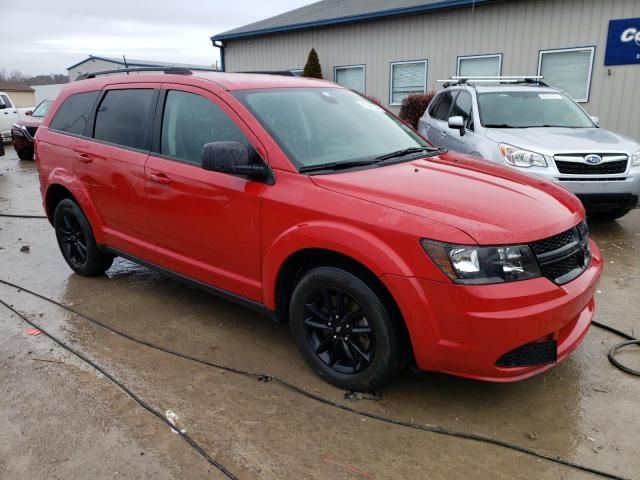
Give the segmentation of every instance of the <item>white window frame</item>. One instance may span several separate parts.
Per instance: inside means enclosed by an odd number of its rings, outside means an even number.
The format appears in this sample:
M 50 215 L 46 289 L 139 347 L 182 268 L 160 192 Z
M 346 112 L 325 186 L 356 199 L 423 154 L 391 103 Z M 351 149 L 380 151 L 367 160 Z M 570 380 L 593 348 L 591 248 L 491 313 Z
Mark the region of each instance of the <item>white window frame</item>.
M 425 66 L 425 71 L 424 86 L 423 93 L 426 93 L 427 89 L 428 69 L 428 59 L 422 59 L 418 60 L 414 60 L 402 61 L 391 62 L 390 65 L 389 90 L 389 106 L 399 106 L 403 103 L 392 103 L 393 95 L 393 71 L 394 65 L 409 64 L 423 63 Z
M 460 70 L 461 62 L 465 60 L 469 60 L 483 58 L 498 58 L 499 62 L 498 63 L 499 70 L 498 75 L 502 75 L 502 69 L 503 53 L 497 53 L 495 54 L 486 54 L 478 55 L 458 56 L 457 61 L 456 76 L 460 76 Z
M 583 47 L 578 47 L 555 49 L 540 50 L 539 53 L 537 75 L 542 76 L 541 70 L 543 54 L 548 54 L 581 51 L 590 51 L 591 57 L 589 72 L 587 80 L 587 88 L 586 90 L 587 94 L 586 98 L 577 99 L 576 97 L 572 99 L 578 103 L 588 103 L 590 98 L 591 85 L 595 55 L 595 46 L 587 46 Z
M 358 68 L 362 69 L 363 75 L 363 83 L 364 91 L 359 93 L 366 95 L 367 88 L 366 73 L 366 64 L 356 64 L 354 65 L 342 65 L 333 67 L 333 79 L 336 84 L 337 82 L 337 71 L 340 70 L 354 68 Z

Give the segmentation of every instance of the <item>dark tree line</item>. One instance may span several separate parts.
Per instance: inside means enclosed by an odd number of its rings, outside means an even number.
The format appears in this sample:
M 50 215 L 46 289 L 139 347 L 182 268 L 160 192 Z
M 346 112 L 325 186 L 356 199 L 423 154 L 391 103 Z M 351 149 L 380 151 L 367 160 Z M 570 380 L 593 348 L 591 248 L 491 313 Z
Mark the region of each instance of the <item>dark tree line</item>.
M 63 83 L 67 83 L 69 80 L 68 75 L 60 74 L 48 74 L 30 75 L 22 73 L 18 70 L 14 70 L 8 73 L 4 68 L 0 70 L 0 81 L 28 85 L 42 85 Z

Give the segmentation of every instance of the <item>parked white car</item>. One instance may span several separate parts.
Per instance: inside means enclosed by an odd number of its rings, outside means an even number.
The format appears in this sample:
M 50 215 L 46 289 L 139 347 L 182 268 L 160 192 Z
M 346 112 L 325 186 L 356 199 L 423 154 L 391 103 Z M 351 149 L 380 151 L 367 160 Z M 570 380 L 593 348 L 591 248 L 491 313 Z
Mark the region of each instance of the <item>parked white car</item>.
M 539 77 L 499 79 L 456 78 L 444 84 L 444 89 L 435 96 L 419 122 L 418 129 L 434 145 L 479 157 L 539 176 L 562 185 L 580 198 L 591 216 L 606 219 L 618 219 L 640 204 L 640 143 L 599 127 L 597 117 L 591 117 L 574 101 L 560 90 L 546 86 Z
M 8 94 L 0 91 L 0 137 L 3 143 L 11 140 L 11 129 L 13 124 L 25 116 L 27 112 L 33 110 L 33 107 L 23 108 L 16 108 Z

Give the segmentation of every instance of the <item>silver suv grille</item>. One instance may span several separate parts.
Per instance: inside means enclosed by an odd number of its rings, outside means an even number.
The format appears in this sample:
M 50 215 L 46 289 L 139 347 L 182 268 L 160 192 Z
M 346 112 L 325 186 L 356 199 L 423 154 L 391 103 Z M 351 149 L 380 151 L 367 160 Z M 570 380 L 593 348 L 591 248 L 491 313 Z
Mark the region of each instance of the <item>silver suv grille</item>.
M 612 153 L 602 153 L 590 154 L 578 153 L 576 154 L 564 154 L 554 156 L 556 166 L 561 174 L 574 175 L 605 175 L 622 174 L 627 171 L 628 161 L 628 157 L 626 154 Z M 598 160 L 597 163 L 591 163 L 587 160 L 594 159 Z

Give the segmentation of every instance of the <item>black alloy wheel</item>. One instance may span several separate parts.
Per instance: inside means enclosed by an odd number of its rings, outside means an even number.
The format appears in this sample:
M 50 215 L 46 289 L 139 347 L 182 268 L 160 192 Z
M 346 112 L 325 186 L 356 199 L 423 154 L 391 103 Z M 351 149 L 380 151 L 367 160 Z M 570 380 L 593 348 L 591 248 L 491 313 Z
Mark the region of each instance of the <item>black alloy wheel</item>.
M 87 259 L 87 240 L 77 219 L 70 213 L 70 212 L 66 211 L 62 213 L 62 221 L 60 226 L 58 227 L 57 232 L 64 256 L 71 264 L 77 268 L 81 268 L 85 263 Z
M 86 276 L 94 276 L 104 273 L 111 265 L 113 261 L 113 256 L 101 252 L 97 245 L 89 222 L 79 206 L 72 199 L 63 199 L 57 204 L 54 215 L 54 226 L 57 240 L 63 256 L 68 265 L 77 273 Z
M 375 352 L 375 333 L 360 304 L 345 292 L 337 288 L 323 288 L 311 301 L 305 305 L 308 317 L 304 321 L 304 326 L 308 342 L 315 353 L 326 365 L 340 373 L 351 374 L 362 371 L 370 364 Z
M 370 391 L 387 383 L 405 364 L 408 350 L 401 326 L 402 318 L 394 318 L 392 311 L 371 286 L 353 273 L 335 267 L 317 267 L 306 273 L 297 284 L 292 295 L 290 310 L 291 327 L 299 349 L 307 362 L 319 376 L 339 387 L 360 391 Z

